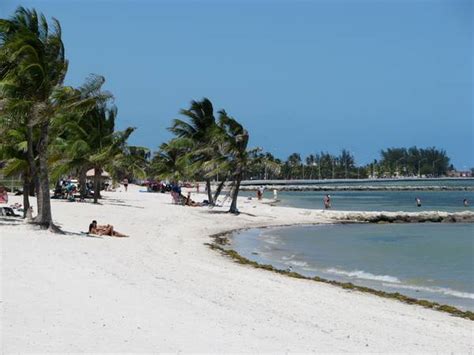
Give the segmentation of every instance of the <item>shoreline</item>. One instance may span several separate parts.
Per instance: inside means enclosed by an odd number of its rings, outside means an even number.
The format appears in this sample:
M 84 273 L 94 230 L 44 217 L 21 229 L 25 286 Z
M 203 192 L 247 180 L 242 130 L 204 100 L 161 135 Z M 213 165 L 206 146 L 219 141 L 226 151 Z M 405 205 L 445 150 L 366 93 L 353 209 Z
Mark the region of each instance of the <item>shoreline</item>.
M 474 311 L 462 310 L 454 306 L 446 304 L 441 304 L 437 302 L 407 296 L 397 292 L 388 292 L 368 287 L 358 285 L 351 282 L 345 282 L 333 280 L 317 276 L 312 277 L 303 275 L 297 272 L 279 269 L 271 264 L 262 264 L 247 258 L 243 256 L 233 249 L 225 248 L 226 245 L 231 245 L 229 236 L 233 236 L 247 230 L 256 229 L 281 228 L 294 226 L 317 225 L 321 225 L 320 223 L 306 224 L 296 223 L 298 224 L 291 224 L 264 226 L 256 228 L 248 227 L 240 228 L 210 235 L 214 243 L 205 243 L 210 249 L 219 251 L 222 255 L 227 257 L 238 264 L 247 265 L 257 269 L 261 269 L 294 278 L 308 280 L 333 285 L 343 289 L 356 291 L 375 295 L 379 297 L 396 300 L 411 305 L 417 305 L 438 311 L 447 313 L 454 316 L 474 321 Z M 348 224 L 361 222 L 343 222 Z
M 0 225 L 0 247 L 2 251 L 2 351 L 10 352 L 152 352 L 157 350 L 171 352 L 282 352 L 386 351 L 423 352 L 473 352 L 472 336 L 473 321 L 430 309 L 320 282 L 291 277 L 266 270 L 245 267 L 219 255 L 204 244 L 214 241 L 210 236 L 242 228 L 272 227 L 281 225 L 334 223 L 333 212 L 267 205 L 254 200 L 239 199 L 239 207 L 242 212 L 239 216 L 228 214 L 225 208 L 208 209 L 172 205 L 169 194 L 147 194 L 139 192 L 139 187 L 129 186 L 129 192 L 105 192 L 101 205 L 74 203 L 58 200 L 52 201 L 55 220 L 69 235 L 55 235 L 23 225 Z M 111 224 L 131 238 L 89 237 L 81 233 L 92 219 Z M 11 203 L 20 198 L 12 196 Z
M 296 184 L 288 185 L 281 185 L 264 184 L 260 185 L 246 185 L 241 187 L 241 191 L 256 191 L 261 186 L 265 186 L 266 189 L 271 190 L 276 190 L 280 192 L 286 192 L 290 191 L 295 192 L 320 191 L 395 191 L 431 191 L 435 192 L 446 191 L 474 191 L 474 186 L 414 186 L 382 186 L 344 185 L 300 185 Z

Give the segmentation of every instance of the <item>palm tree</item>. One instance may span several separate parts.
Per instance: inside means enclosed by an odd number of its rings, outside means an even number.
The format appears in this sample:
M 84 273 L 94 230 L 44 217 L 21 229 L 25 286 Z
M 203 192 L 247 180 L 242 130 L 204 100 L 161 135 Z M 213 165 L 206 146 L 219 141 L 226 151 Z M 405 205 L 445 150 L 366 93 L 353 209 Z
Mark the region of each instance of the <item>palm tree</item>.
M 10 20 L 0 19 L 0 41 L 2 64 L 0 88 L 0 96 L 7 100 L 20 99 L 29 104 L 28 125 L 38 127 L 39 137 L 37 144 L 38 161 L 37 174 L 39 181 L 37 194 L 38 212 L 35 222 L 44 227 L 53 228 L 50 200 L 48 168 L 48 151 L 50 123 L 57 109 L 54 97 L 55 92 L 61 88 L 68 66 L 68 62 L 65 58 L 63 43 L 61 37 L 61 28 L 59 23 L 55 18 L 49 25 L 44 15 L 40 15 L 34 10 L 28 10 L 20 6 Z
M 185 139 L 175 138 L 168 142 L 161 144 L 159 151 L 155 153 L 155 154 L 150 165 L 150 169 L 155 178 L 162 179 L 168 179 L 172 181 L 177 181 L 187 179 L 191 173 L 190 168 L 188 151 L 190 146 L 192 146 L 192 141 Z
M 226 150 L 233 180 L 233 186 L 231 196 L 232 200 L 229 212 L 235 214 L 239 213 L 237 206 L 238 195 L 243 175 L 250 163 L 252 152 L 247 150 L 249 139 L 249 135 L 246 129 L 238 122 L 233 118 L 227 115 L 228 114 L 222 109 L 219 113 L 219 124 L 226 137 Z
M 115 131 L 115 122 L 117 115 L 117 107 L 108 104 L 112 97 L 110 93 L 100 91 L 104 81 L 103 77 L 95 76 L 89 78 L 83 86 L 77 90 L 68 88 L 68 93 L 63 92 L 61 99 L 63 107 L 72 108 L 72 113 L 61 111 L 57 116 L 53 126 L 56 136 L 52 146 L 53 157 L 62 157 L 56 160 L 52 175 L 56 177 L 75 170 L 79 173 L 79 179 L 81 187 L 81 194 L 84 198 L 86 177 L 86 172 L 94 168 L 94 203 L 97 203 L 100 197 L 101 177 L 105 167 L 116 167 L 126 159 L 128 148 L 126 143 L 134 128 L 129 127 L 123 131 Z
M 310 154 L 306 159 L 306 163 L 310 168 L 310 179 L 313 179 L 313 169 L 316 164 L 317 160 L 316 156 L 312 154 Z
M 169 130 L 179 138 L 185 138 L 193 143 L 193 147 L 190 160 L 193 165 L 193 169 L 196 173 L 196 176 L 204 176 L 206 183 L 206 187 L 208 195 L 208 200 L 211 205 L 214 204 L 211 188 L 211 175 L 213 168 L 203 164 L 216 158 L 216 152 L 210 148 L 209 142 L 215 141 L 216 137 L 220 132 L 215 119 L 213 109 L 213 105 L 209 99 L 205 98 L 200 101 L 192 101 L 190 108 L 181 110 L 180 113 L 189 120 L 174 119 Z
M 73 171 L 77 172 L 79 176 L 79 183 L 81 187 L 81 198 L 84 198 L 86 193 L 86 174 L 88 170 L 94 168 L 90 158 L 97 151 L 94 151 L 94 141 L 99 138 L 96 134 L 92 134 L 98 125 L 97 120 L 103 119 L 103 117 L 99 117 L 98 112 L 100 108 L 106 106 L 108 101 L 113 99 L 113 95 L 101 89 L 105 82 L 105 78 L 101 76 L 92 74 L 88 77 L 83 85 L 77 89 L 69 88 L 65 88 L 57 98 L 63 108 L 56 116 L 52 123 L 53 138 L 51 145 L 51 159 L 54 163 L 52 173 L 53 178 L 58 178 L 62 175 L 67 174 Z
M 290 179 L 292 179 L 298 176 L 298 170 L 302 163 L 301 157 L 299 153 L 293 153 L 288 157 L 287 161 L 290 171 Z
M 108 169 L 112 176 L 116 181 L 120 181 L 127 177 L 129 181 L 134 178 L 138 178 L 142 179 L 146 178 L 149 165 L 149 161 L 151 154 L 149 149 L 144 147 L 125 145 L 121 154 L 108 165 Z
M 101 177 L 105 167 L 116 159 L 120 158 L 124 151 L 128 138 L 136 128 L 129 127 L 123 131 L 115 131 L 115 122 L 117 114 L 117 108 L 113 106 L 109 108 L 105 105 L 101 105 L 91 112 L 91 118 L 87 123 L 91 128 L 88 132 L 88 136 L 87 140 L 91 153 L 89 160 L 94 171 L 94 203 L 97 203 L 100 196 Z
M 26 128 L 25 126 L 16 128 L 9 126 L 8 120 L 3 117 L 0 120 L 0 137 L 3 137 L 0 141 L 0 160 L 5 163 L 1 170 L 5 177 L 16 177 L 21 176 L 23 181 L 23 200 L 24 212 L 23 216 L 26 217 L 26 213 L 30 206 L 29 197 L 30 175 L 27 153 Z

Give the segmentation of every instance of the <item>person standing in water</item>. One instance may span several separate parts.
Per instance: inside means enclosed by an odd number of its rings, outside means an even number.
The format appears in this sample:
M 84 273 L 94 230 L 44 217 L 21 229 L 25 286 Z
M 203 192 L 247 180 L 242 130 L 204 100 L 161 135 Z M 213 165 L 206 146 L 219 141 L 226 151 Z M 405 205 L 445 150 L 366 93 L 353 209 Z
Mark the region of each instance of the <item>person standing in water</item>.
M 464 207 L 468 207 L 469 205 L 469 203 L 467 199 L 465 198 L 463 201 L 463 203 Z
M 331 208 L 331 199 L 329 194 L 325 195 L 325 196 L 323 200 L 324 206 L 325 209 L 327 209 Z
M 418 197 L 415 198 L 416 205 L 417 207 L 421 207 L 422 203 L 421 205 L 421 199 Z

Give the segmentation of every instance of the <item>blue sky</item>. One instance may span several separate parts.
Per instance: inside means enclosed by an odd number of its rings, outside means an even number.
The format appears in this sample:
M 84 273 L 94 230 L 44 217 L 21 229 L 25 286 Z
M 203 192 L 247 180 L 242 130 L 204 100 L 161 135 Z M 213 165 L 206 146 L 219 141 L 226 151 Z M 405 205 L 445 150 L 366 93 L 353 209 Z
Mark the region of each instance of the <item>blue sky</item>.
M 355 154 L 358 164 L 378 157 L 379 149 L 394 146 L 435 146 L 446 149 L 457 168 L 474 167 L 473 70 L 473 7 L 471 1 L 390 0 L 368 1 L 357 0 L 295 1 L 287 0 L 223 1 L 75 0 L 14 1 L 0 0 L 0 17 L 10 16 L 18 5 L 32 7 L 60 20 L 70 66 L 66 84 L 80 85 L 89 73 L 103 74 L 107 79 L 106 88 L 114 93 L 119 111 L 119 127 L 134 126 L 138 128 L 130 143 L 155 148 L 170 137 L 166 129 L 181 107 L 186 109 L 191 99 L 210 98 L 217 109 L 223 108 L 249 128 L 252 146 L 259 146 L 284 159 L 294 151 L 305 155 L 323 150 L 336 153 L 345 147 Z

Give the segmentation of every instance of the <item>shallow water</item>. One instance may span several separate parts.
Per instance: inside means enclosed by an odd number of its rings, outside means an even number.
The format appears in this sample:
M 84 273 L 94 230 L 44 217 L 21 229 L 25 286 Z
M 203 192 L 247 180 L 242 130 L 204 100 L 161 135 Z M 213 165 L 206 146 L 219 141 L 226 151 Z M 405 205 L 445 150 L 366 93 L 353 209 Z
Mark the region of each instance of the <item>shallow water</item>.
M 269 263 L 284 269 L 288 268 L 309 276 L 317 276 L 344 281 L 392 292 L 399 292 L 406 295 L 452 305 L 465 309 L 474 310 L 474 224 L 425 224 L 392 224 L 386 225 L 368 224 L 299 226 L 271 229 L 245 231 L 232 239 L 232 248 L 247 258 L 263 263 Z
M 332 209 L 337 210 L 389 211 L 425 211 L 429 210 L 444 211 L 456 211 L 473 210 L 472 205 L 474 202 L 474 191 L 335 191 L 329 193 L 332 204 Z M 301 208 L 316 209 L 323 209 L 323 198 L 329 192 L 318 192 L 308 191 L 306 192 L 279 192 L 278 197 L 281 201 L 281 205 Z M 421 208 L 416 206 L 415 201 L 417 197 L 421 199 L 422 204 Z M 465 198 L 470 202 L 470 206 L 466 207 L 462 204 Z M 270 191 L 265 197 L 271 198 Z
M 429 210 L 459 212 L 467 210 L 474 211 L 474 191 L 453 190 L 455 191 L 282 191 L 278 192 L 279 205 L 311 209 L 324 209 L 323 199 L 326 194 L 331 195 L 332 210 L 365 211 L 425 211 Z M 347 182 L 343 180 L 326 184 L 336 186 L 341 185 L 348 186 L 352 185 L 397 186 L 448 186 L 462 188 L 474 188 L 474 179 L 441 179 L 429 180 L 418 179 L 407 181 L 402 180 L 388 181 L 384 180 L 368 181 L 357 181 Z M 265 198 L 273 199 L 273 191 L 267 189 L 264 193 Z M 254 197 L 256 192 L 245 191 L 241 195 Z M 417 207 L 415 201 L 417 197 L 421 199 L 422 207 Z M 469 200 L 469 206 L 464 206 L 463 199 Z

